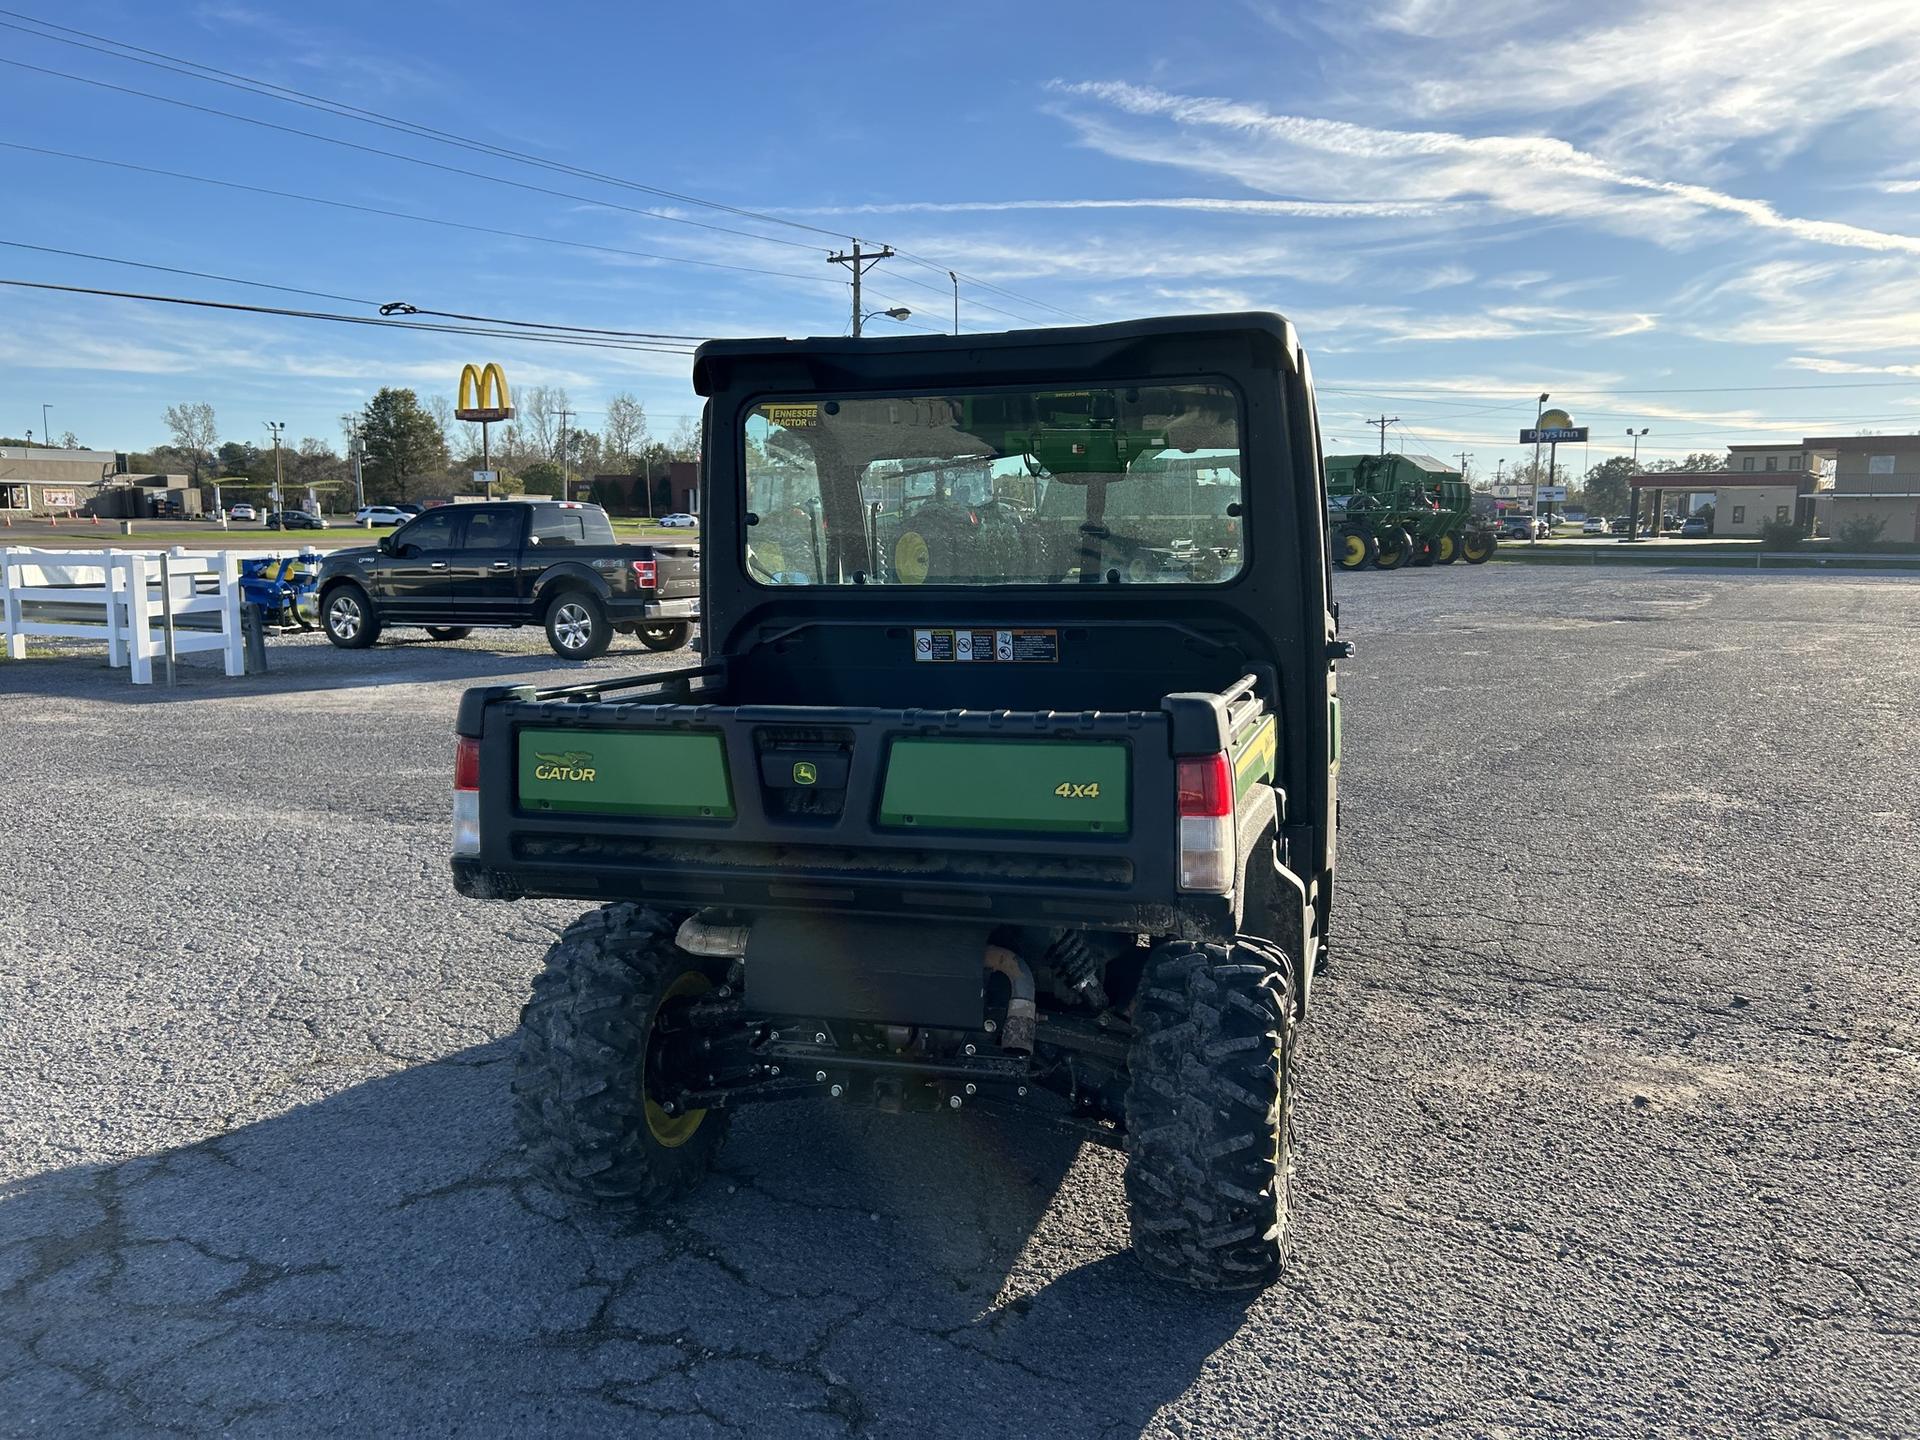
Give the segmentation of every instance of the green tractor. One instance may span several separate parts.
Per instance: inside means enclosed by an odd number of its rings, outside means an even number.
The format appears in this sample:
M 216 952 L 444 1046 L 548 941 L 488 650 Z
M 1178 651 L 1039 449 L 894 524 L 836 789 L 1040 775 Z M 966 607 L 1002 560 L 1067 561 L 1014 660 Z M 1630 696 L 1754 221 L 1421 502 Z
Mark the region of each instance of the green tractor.
M 1460 474 L 1424 456 L 1364 455 L 1326 456 L 1324 462 L 1329 499 L 1329 522 L 1335 562 L 1344 570 L 1359 570 L 1371 565 L 1389 571 L 1408 565 L 1450 564 L 1461 558 L 1478 565 L 1491 558 L 1496 542 L 1492 528 L 1473 519 L 1471 490 Z

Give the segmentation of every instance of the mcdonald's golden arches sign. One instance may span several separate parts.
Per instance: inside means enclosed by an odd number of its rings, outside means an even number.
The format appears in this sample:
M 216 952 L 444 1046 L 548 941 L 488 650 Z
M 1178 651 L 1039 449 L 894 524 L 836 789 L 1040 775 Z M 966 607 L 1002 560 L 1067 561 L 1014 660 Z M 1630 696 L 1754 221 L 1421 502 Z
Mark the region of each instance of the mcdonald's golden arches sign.
M 470 364 L 464 366 L 460 376 L 455 417 L 463 421 L 498 421 L 512 419 L 515 414 L 504 375 L 497 363 L 489 362 L 483 368 Z

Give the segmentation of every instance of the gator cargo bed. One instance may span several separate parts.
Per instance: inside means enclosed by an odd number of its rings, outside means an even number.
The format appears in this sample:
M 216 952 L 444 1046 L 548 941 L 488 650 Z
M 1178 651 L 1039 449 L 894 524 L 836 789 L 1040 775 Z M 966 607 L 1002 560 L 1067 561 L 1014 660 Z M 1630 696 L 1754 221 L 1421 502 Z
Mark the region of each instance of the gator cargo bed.
M 641 900 L 672 908 L 726 906 L 1077 925 L 1154 934 L 1189 929 L 1197 902 L 1207 930 L 1233 925 L 1226 897 L 1180 894 L 1177 870 L 1177 756 L 1240 750 L 1246 784 L 1272 779 L 1274 744 L 1252 674 L 1222 692 L 1168 695 L 1149 708 L 1104 711 L 996 710 L 739 703 L 737 666 L 715 663 L 600 685 L 472 691 L 461 711 L 460 734 L 479 741 L 481 854 L 455 863 L 458 888 L 486 899 L 540 896 Z

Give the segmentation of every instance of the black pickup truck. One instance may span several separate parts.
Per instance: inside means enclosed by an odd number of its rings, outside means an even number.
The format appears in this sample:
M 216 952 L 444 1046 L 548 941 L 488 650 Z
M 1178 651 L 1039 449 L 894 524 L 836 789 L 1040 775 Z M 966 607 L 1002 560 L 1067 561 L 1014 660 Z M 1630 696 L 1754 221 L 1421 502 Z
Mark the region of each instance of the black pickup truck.
M 512 501 L 432 507 L 369 547 L 335 551 L 323 564 L 319 579 L 320 610 L 328 640 L 345 649 L 370 647 L 386 625 L 422 625 L 435 640 L 460 640 L 478 626 L 543 625 L 553 650 L 567 660 L 587 660 L 604 653 L 615 631 L 633 633 L 651 650 L 668 651 L 684 647 L 699 610 L 700 562 L 697 544 L 618 544 L 609 518 L 599 506 L 559 501 Z

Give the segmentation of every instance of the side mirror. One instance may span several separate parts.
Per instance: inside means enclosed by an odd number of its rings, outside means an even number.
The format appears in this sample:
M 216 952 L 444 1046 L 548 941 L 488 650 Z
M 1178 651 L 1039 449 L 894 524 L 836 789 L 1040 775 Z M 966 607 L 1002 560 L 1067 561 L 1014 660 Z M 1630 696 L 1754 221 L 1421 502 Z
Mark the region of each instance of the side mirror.
M 381 535 L 377 542 L 377 548 L 381 553 L 390 555 L 394 553 L 393 538 L 392 533 Z

